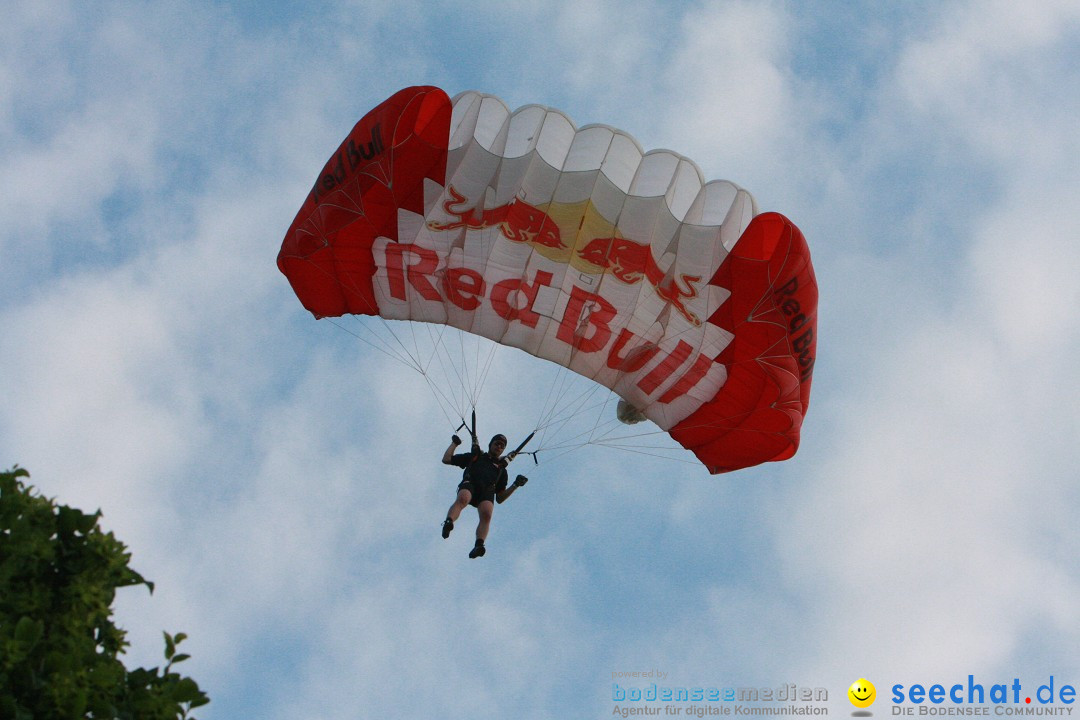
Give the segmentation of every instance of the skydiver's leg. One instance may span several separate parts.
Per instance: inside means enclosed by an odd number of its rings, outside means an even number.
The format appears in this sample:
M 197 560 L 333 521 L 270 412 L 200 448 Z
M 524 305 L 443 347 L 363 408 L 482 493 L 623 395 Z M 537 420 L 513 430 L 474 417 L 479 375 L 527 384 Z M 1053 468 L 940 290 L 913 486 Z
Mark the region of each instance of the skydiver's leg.
M 471 502 L 471 492 L 465 488 L 459 488 L 459 492 L 455 501 L 448 510 L 447 516 L 442 526 L 442 536 L 444 539 L 448 538 L 454 526 L 454 522 L 459 517 L 461 512 Z
M 472 498 L 471 492 L 465 488 L 460 488 L 456 500 L 450 507 L 446 517 L 452 521 L 456 521 L 464 508 L 468 506 Z
M 484 500 L 478 504 L 479 521 L 476 532 L 476 539 L 474 547 L 470 552 L 469 557 L 474 558 L 485 555 L 485 547 L 484 543 L 488 533 L 493 512 L 494 503 L 489 500 Z
M 493 502 L 489 500 L 484 500 L 478 505 L 479 521 L 476 532 L 477 540 L 485 541 L 488 534 L 494 506 Z

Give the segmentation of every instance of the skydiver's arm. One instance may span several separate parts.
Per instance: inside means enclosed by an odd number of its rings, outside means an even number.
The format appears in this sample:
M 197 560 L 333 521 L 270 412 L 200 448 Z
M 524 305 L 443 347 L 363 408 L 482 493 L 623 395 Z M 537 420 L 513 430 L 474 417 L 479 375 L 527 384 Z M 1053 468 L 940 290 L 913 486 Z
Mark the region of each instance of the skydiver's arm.
M 442 461 L 443 464 L 452 464 L 452 457 L 456 449 L 461 443 L 459 436 L 454 435 L 450 444 L 443 454 Z
M 496 494 L 496 501 L 500 504 L 507 500 L 517 489 L 525 484 L 528 479 L 522 475 L 518 475 L 513 484 L 512 484 Z

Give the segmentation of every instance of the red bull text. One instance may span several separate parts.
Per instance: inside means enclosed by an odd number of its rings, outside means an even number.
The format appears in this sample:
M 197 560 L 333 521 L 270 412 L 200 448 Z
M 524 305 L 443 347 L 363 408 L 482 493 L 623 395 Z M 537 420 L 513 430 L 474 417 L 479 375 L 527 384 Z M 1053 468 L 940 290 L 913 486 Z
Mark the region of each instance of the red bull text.
M 669 403 L 684 395 L 704 378 L 715 363 L 711 357 L 694 353 L 694 346 L 680 339 L 672 349 L 666 351 L 656 344 L 642 341 L 625 327 L 616 334 L 610 326 L 617 313 L 616 308 L 602 296 L 575 285 L 559 318 L 551 318 L 557 323 L 556 338 L 582 353 L 606 353 L 606 367 L 626 373 L 643 371 L 650 362 L 655 363 L 635 384 L 646 395 L 653 395 L 672 377 L 676 378 L 657 400 L 662 403 Z M 542 315 L 533 308 L 541 288 L 550 287 L 554 276 L 550 272 L 535 270 L 529 279 L 513 278 L 491 283 L 478 271 L 465 267 L 440 266 L 440 256 L 433 250 L 416 245 L 390 242 L 385 247 L 386 276 L 390 297 L 404 302 L 410 299 L 410 289 L 425 301 L 451 304 L 465 311 L 476 311 L 486 300 L 494 312 L 507 321 L 518 322 L 530 328 L 536 328 Z

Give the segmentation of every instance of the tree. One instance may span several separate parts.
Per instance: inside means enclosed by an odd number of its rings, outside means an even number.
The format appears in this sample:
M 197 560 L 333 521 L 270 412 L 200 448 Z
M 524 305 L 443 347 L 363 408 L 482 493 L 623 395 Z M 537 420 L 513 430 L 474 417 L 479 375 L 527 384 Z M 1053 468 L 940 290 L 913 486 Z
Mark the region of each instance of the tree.
M 20 467 L 0 473 L 0 720 L 103 718 L 119 720 L 174 720 L 188 717 L 191 710 L 209 702 L 194 680 L 174 672 L 174 666 L 189 657 L 176 651 L 185 634 L 165 635 L 165 668 L 128 670 L 118 658 L 128 645 L 125 631 L 112 624 L 112 605 L 117 588 L 143 584 L 153 593 L 153 585 L 129 567 L 130 553 L 114 535 L 99 528 L 100 511 L 90 515 L 39 495 L 22 481 L 30 475 Z

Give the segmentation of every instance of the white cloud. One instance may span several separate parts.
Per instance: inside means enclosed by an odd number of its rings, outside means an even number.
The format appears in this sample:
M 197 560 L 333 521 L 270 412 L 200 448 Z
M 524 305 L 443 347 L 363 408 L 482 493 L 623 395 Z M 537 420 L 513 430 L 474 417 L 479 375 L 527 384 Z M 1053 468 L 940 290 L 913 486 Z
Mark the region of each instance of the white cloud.
M 901 98 L 923 122 L 935 123 L 943 141 L 965 147 L 1004 165 L 1014 166 L 1040 162 L 1052 166 L 1080 152 L 1072 122 L 1080 108 L 1080 87 L 1074 53 L 1068 52 L 1080 25 L 1080 8 L 1067 1 L 1021 5 L 1003 2 L 957 4 L 927 38 L 913 42 L 904 51 L 897 68 L 897 89 Z
M 447 718 L 490 716 L 524 712 L 524 717 L 542 717 L 553 702 L 550 689 L 558 684 L 563 663 L 589 653 L 590 630 L 583 625 L 569 588 L 584 578 L 565 541 L 551 538 L 537 540 L 520 554 L 509 556 L 506 544 L 493 546 L 498 558 L 484 566 L 468 561 L 452 562 L 450 556 L 461 559 L 467 545 L 454 535 L 446 542 L 433 535 L 421 553 L 391 553 L 392 566 L 369 557 L 358 559 L 347 585 L 349 592 L 333 602 L 317 631 L 316 643 L 321 649 L 301 671 L 300 693 L 283 704 L 275 716 L 350 717 L 359 710 L 366 714 L 395 713 L 407 707 L 439 707 Z
M 29 458 L 52 458 L 44 472 L 71 479 L 69 491 L 85 504 L 137 505 L 146 495 L 127 483 L 177 462 L 190 438 L 184 433 L 197 411 L 190 375 L 173 361 L 178 351 L 165 310 L 124 271 L 64 283 L 48 297 L 22 306 L 4 315 L 5 396 L 18 411 L 4 420 L 10 445 L 21 448 Z M 101 491 L 112 487 L 107 497 L 84 496 L 79 485 Z
M 635 99 L 648 91 L 649 80 L 646 65 L 664 43 L 664 38 L 656 36 L 654 31 L 657 9 L 644 2 L 614 3 L 609 0 L 585 0 L 583 1 L 557 3 L 552 34 L 554 43 L 566 66 L 561 78 L 578 97 L 597 98 L 588 104 L 592 112 L 604 112 L 606 104 L 617 98 L 632 107 Z M 579 124 L 605 122 L 602 116 L 579 119 Z M 618 125 L 616 120 L 607 123 Z
M 782 175 L 777 159 L 783 157 L 792 125 L 792 90 L 787 66 L 790 60 L 790 23 L 781 8 L 767 3 L 734 2 L 728 3 L 708 3 L 687 13 L 681 20 L 681 32 L 672 45 L 673 55 L 665 65 L 666 90 L 671 99 L 661 111 L 668 138 L 693 138 L 694 148 L 674 148 L 701 159 L 710 177 L 718 176 L 746 184 L 763 177 Z
M 987 213 L 976 229 L 970 258 L 973 272 L 969 285 L 978 301 L 972 312 L 985 313 L 1001 343 L 998 353 L 1004 359 L 1029 363 L 1034 367 L 1048 365 L 1063 370 L 1055 365 L 1075 350 L 1080 339 L 1080 293 L 1074 270 L 1080 266 L 1080 251 L 1075 240 L 1080 234 L 1079 209 L 1080 183 L 1058 186 L 1056 176 L 1048 173 L 1042 187 L 1020 186 L 995 209 Z
M 896 78 L 903 102 L 883 105 L 900 116 L 894 124 L 931 149 L 949 146 L 953 164 L 992 169 L 995 194 L 956 210 L 971 221 L 954 226 L 941 217 L 925 230 L 945 250 L 923 260 L 952 263 L 942 270 L 927 264 L 909 265 L 902 292 L 912 294 L 916 312 L 893 297 L 889 305 L 872 304 L 861 320 L 907 316 L 901 332 L 886 324 L 866 335 L 877 338 L 869 372 L 838 397 L 839 430 L 815 479 L 796 496 L 807 513 L 777 525 L 786 573 L 825 607 L 810 634 L 830 641 L 810 656 L 813 666 L 842 668 L 851 657 L 864 669 L 894 676 L 1002 668 L 1017 673 L 1014 657 L 1031 651 L 1032 627 L 1041 625 L 1061 641 L 1040 644 L 1037 652 L 1052 661 L 1069 663 L 1080 616 L 1061 602 L 1080 588 L 1080 580 L 1071 561 L 1080 539 L 1063 508 L 1074 504 L 1072 441 L 1078 426 L 1072 409 L 1080 398 L 1067 376 L 1077 350 L 1077 290 L 1069 272 L 1080 263 L 1072 238 L 1079 234 L 1073 97 L 1057 91 L 1076 82 L 1067 69 L 1047 60 L 1068 49 L 1076 17 L 1074 5 L 1024 6 L 973 4 L 957 8 L 929 33 L 931 40 L 913 42 L 900 56 Z M 914 203 L 911 214 L 934 212 L 933 204 Z M 927 305 L 918 298 L 925 293 L 945 304 Z M 948 177 L 924 179 L 930 189 Z M 948 288 L 935 287 L 934 278 L 948 279 Z

